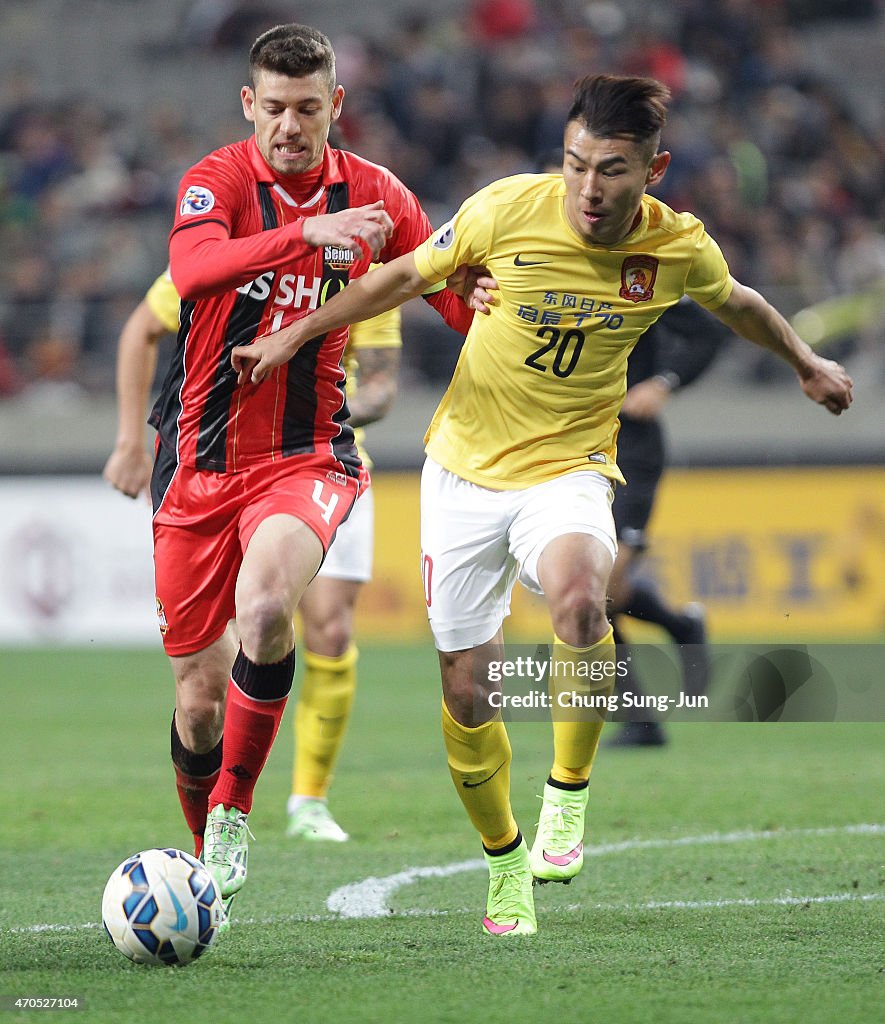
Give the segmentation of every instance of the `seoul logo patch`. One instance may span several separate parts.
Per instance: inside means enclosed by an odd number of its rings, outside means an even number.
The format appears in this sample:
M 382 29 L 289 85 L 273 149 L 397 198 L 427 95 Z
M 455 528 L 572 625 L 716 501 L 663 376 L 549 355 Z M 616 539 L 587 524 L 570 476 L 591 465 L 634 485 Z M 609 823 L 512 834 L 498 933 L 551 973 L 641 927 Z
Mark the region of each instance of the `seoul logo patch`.
M 455 238 L 454 223 L 450 221 L 442 227 L 431 245 L 436 249 L 441 250 L 447 250 L 454 244 Z
M 621 287 L 619 291 L 619 296 L 633 302 L 641 302 L 648 301 L 653 298 L 654 292 L 653 288 L 659 263 L 656 258 L 645 255 L 637 255 L 625 259 L 621 268 Z
M 346 270 L 355 263 L 355 255 L 351 249 L 328 245 L 324 247 L 324 261 L 329 268 L 335 270 Z
M 181 201 L 180 210 L 180 215 L 193 215 L 206 213 L 216 204 L 214 194 L 207 188 L 191 184 L 187 189 Z

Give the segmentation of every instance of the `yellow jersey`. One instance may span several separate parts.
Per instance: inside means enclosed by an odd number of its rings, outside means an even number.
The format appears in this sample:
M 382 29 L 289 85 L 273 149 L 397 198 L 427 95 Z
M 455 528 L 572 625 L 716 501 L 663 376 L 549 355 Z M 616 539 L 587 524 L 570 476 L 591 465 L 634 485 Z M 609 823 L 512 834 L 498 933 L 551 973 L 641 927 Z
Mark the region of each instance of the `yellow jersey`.
M 616 461 L 617 418 L 626 390 L 627 358 L 641 334 L 685 294 L 710 310 L 727 301 L 732 286 L 726 260 L 699 220 L 689 213 L 677 213 L 653 197 L 643 195 L 640 222 L 621 244 L 610 247 L 590 244 L 569 224 L 564 209 L 565 185 L 561 175 L 520 174 L 494 183 L 469 198 L 454 217 L 414 251 L 417 270 L 428 281 L 442 280 L 462 264 L 483 264 L 499 284 L 498 300 L 489 315 L 475 315 L 453 375 L 425 436 L 427 455 L 455 474 L 490 489 L 516 489 L 549 480 L 568 472 L 591 469 L 623 483 Z
M 179 323 L 180 297 L 172 281 L 168 269 L 152 283 L 145 296 L 145 300 L 150 310 L 169 332 L 178 332 Z
M 352 395 L 358 386 L 359 350 L 370 348 L 400 348 L 402 344 L 400 308 L 396 308 L 376 317 L 351 326 L 348 341 L 343 354 L 343 364 L 347 379 L 347 389 Z M 167 269 L 152 284 L 145 296 L 148 307 L 169 332 L 177 332 L 179 325 L 180 297 Z M 355 428 L 355 440 L 362 460 L 367 469 L 372 469 L 371 460 L 363 447 L 365 428 Z

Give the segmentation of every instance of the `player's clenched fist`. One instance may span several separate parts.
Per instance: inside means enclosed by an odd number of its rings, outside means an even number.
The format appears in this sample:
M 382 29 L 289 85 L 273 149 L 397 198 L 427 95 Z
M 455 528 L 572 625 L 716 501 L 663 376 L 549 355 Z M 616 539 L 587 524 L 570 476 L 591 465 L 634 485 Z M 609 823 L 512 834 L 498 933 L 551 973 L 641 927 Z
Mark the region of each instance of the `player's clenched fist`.
M 249 345 L 235 347 L 231 354 L 231 363 L 238 376 L 238 386 L 250 381 L 254 384 L 258 384 L 275 368 L 289 361 L 306 340 L 307 336 L 302 337 L 297 322 L 284 330 L 258 338 Z
M 384 209 L 383 199 L 371 204 L 330 214 L 305 219 L 303 226 L 303 239 L 310 246 L 332 245 L 347 248 L 360 248 L 375 261 L 393 231 L 393 221 Z
M 803 392 L 814 401 L 822 405 L 835 415 L 839 415 L 850 406 L 853 399 L 853 381 L 841 364 L 815 354 L 808 362 L 807 366 L 800 375 L 800 382 Z

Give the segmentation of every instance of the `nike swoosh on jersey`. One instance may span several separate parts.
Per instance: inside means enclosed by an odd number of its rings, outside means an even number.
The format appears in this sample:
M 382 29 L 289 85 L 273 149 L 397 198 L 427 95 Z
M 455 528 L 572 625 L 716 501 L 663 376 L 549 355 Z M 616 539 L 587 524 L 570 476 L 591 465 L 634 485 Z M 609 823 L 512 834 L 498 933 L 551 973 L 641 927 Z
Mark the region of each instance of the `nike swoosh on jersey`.
M 488 782 L 504 767 L 507 762 L 504 761 L 488 776 L 484 779 L 478 782 L 474 782 L 462 781 L 462 786 L 465 788 L 476 788 Z
M 518 267 L 524 267 L 542 265 L 552 262 L 552 260 L 543 259 L 541 260 L 526 260 L 522 259 L 522 254 L 518 253 L 514 258 L 514 265 Z

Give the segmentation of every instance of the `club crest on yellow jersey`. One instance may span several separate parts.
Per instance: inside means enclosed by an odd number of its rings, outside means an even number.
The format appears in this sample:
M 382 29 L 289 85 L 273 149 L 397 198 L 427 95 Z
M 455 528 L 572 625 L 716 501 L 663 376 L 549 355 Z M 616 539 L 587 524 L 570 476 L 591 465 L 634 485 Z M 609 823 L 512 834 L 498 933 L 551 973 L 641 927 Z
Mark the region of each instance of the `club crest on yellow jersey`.
M 649 301 L 654 296 L 654 287 L 659 261 L 654 257 L 643 255 L 635 255 L 624 260 L 621 269 L 621 287 L 619 291 L 619 296 L 633 302 L 642 302 Z

